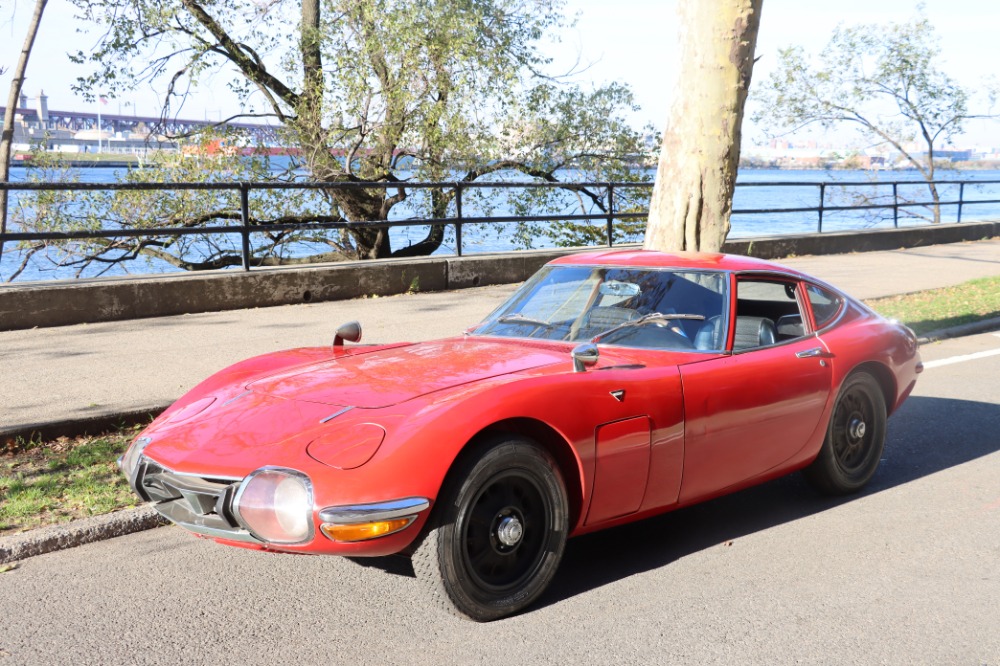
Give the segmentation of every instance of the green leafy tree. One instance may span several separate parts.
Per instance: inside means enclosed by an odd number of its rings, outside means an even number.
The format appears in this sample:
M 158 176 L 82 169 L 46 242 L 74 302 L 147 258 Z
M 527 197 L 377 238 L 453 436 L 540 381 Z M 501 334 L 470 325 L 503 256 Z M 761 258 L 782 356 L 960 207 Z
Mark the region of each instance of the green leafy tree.
M 38 190 L 19 196 L 10 216 L 15 227 L 39 232 L 82 231 L 107 231 L 117 229 L 191 228 L 237 224 L 241 220 L 240 193 L 233 189 L 183 189 L 169 186 L 178 183 L 260 182 L 273 176 L 272 164 L 266 155 L 233 150 L 218 150 L 218 146 L 242 143 L 234 132 L 219 134 L 213 132 L 202 135 L 199 141 L 188 144 L 184 152 L 152 151 L 141 167 L 126 170 L 117 178 L 121 184 L 151 183 L 168 185 L 168 196 L 158 189 L 70 190 Z M 240 254 L 239 235 L 205 234 L 134 238 L 123 237 L 20 242 L 20 262 L 7 279 L 17 279 L 32 261 L 41 271 L 50 268 L 74 271 L 77 277 L 99 275 L 112 269 L 128 272 L 134 260 L 145 259 L 147 267 L 156 263 L 188 270 L 208 269 L 229 265 L 228 257 Z M 291 231 L 272 228 L 277 224 L 308 219 L 322 223 L 338 219 L 323 213 L 328 208 L 320 192 L 299 189 L 290 191 L 256 190 L 249 200 L 249 215 L 261 232 L 256 234 L 255 253 L 257 264 L 268 266 L 335 260 L 336 255 L 319 250 L 307 256 L 294 256 L 289 238 L 299 247 L 323 247 L 326 242 L 316 243 L 319 230 Z M 62 155 L 33 150 L 28 183 L 80 183 L 80 171 L 69 166 Z
M 95 51 L 74 57 L 93 66 L 93 74 L 80 81 L 79 90 L 86 96 L 121 94 L 152 81 L 164 82 L 163 119 L 181 115 L 188 90 L 225 81 L 243 102 L 242 118 L 272 118 L 280 129 L 283 144 L 297 148 L 297 161 L 288 172 L 318 183 L 389 184 L 388 188 L 323 189 L 319 194 L 326 206 L 261 218 L 310 223 L 316 219 L 355 222 L 387 220 L 404 200 L 409 213 L 439 220 L 454 214 L 456 188 L 439 188 L 418 196 L 409 181 L 454 181 L 470 183 L 502 177 L 551 182 L 584 172 L 589 180 L 640 179 L 642 174 L 629 166 L 643 150 L 640 134 L 629 126 L 624 115 L 635 108 L 629 89 L 616 84 L 588 91 L 544 75 L 548 60 L 539 52 L 539 42 L 563 24 L 562 0 L 269 0 L 250 4 L 211 0 L 73 0 L 84 20 L 99 27 L 101 38 Z M 446 224 L 435 224 L 406 247 L 393 247 L 386 229 L 362 228 L 310 235 L 323 259 L 429 255 L 446 241 Z M 158 247 L 125 240 L 134 250 L 190 268 L 238 265 L 239 252 L 220 248 L 194 262 Z M 580 212 L 604 211 L 604 193 L 574 188 Z M 254 254 L 257 263 L 288 263 L 295 258 L 268 245 Z M 154 219 L 188 225 L 191 219 L 169 214 Z M 87 257 L 93 260 L 104 250 L 90 243 Z M 195 217 L 204 224 L 213 220 L 211 209 Z M 563 202 L 552 190 L 540 197 Z M 300 241 L 302 236 L 287 235 L 284 244 Z M 626 199 L 620 209 L 635 205 Z
M 813 56 L 800 47 L 792 46 L 779 50 L 779 63 L 764 86 L 755 90 L 755 100 L 760 106 L 753 119 L 779 132 L 791 133 L 812 125 L 829 131 L 841 127 L 855 127 L 873 144 L 890 146 L 926 180 L 932 203 L 929 216 L 935 224 L 941 222 L 940 197 L 934 181 L 936 171 L 935 152 L 963 131 L 964 123 L 971 118 L 990 116 L 969 114 L 971 93 L 939 68 L 940 49 L 933 27 L 924 15 L 919 15 L 910 21 L 898 23 L 838 26 L 824 49 Z

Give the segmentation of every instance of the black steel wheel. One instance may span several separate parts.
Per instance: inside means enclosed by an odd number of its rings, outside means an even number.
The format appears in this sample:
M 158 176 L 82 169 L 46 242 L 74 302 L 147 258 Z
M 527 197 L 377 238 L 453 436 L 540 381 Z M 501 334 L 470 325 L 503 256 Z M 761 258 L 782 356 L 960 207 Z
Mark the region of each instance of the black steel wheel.
M 511 436 L 491 439 L 474 448 L 457 466 L 442 493 L 429 530 L 412 556 L 415 573 L 428 590 L 431 601 L 451 612 L 479 621 L 493 620 L 518 612 L 533 602 L 545 590 L 555 573 L 563 552 L 568 531 L 568 502 L 562 476 L 554 459 L 535 443 L 523 438 Z
M 814 487 L 827 494 L 839 495 L 858 491 L 872 478 L 879 464 L 884 447 L 886 428 L 886 408 L 884 396 L 876 379 L 867 372 L 859 371 L 848 376 L 841 388 L 828 426 L 826 438 L 817 458 L 804 472 L 806 477 Z

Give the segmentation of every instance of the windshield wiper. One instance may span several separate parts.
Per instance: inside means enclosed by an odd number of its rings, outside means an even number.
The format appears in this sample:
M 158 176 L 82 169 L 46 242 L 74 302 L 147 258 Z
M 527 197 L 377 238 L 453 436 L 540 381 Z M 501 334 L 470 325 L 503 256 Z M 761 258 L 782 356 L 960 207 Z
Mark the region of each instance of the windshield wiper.
M 674 320 L 692 320 L 703 321 L 706 319 L 703 315 L 691 314 L 666 314 L 655 312 L 644 315 L 637 319 L 624 322 L 600 333 L 590 339 L 590 342 L 596 343 L 603 337 L 609 334 L 623 329 L 640 326 L 651 323 L 656 323 Z
M 546 329 L 551 329 L 555 327 L 554 324 L 538 319 L 528 317 L 518 313 L 503 315 L 497 319 L 497 323 L 514 323 L 532 325 L 542 327 Z

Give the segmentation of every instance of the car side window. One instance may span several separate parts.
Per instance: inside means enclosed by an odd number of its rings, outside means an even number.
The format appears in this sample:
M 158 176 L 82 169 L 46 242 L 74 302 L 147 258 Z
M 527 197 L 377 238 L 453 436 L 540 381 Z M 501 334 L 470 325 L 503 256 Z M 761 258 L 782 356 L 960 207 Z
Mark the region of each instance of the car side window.
M 842 304 L 842 299 L 835 294 L 814 285 L 808 285 L 806 291 L 814 317 L 816 330 L 820 330 L 832 322 L 840 311 Z
M 719 351 L 724 347 L 730 277 L 728 273 L 710 270 L 685 270 L 650 267 L 552 265 L 543 269 L 522 286 L 506 304 L 491 314 L 471 334 L 581 342 L 592 341 L 604 344 L 645 349 Z
M 737 296 L 733 351 L 741 351 L 769 346 L 804 336 L 806 332 L 805 320 L 797 297 L 800 287 L 799 282 L 757 278 L 739 278 L 737 284 Z

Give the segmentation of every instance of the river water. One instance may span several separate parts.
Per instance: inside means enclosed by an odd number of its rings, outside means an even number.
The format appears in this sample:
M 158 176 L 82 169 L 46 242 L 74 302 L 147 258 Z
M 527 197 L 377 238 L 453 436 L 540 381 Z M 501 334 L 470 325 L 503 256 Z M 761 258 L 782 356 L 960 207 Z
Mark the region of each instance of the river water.
M 899 201 L 927 202 L 930 196 L 918 173 L 910 171 L 798 170 L 751 169 L 740 171 L 734 202 L 730 238 L 740 238 L 817 232 L 819 220 L 816 212 L 780 212 L 775 209 L 818 207 L 820 200 L 819 183 L 826 183 L 823 193 L 824 207 L 893 202 L 890 181 L 908 182 L 897 187 Z M 973 181 L 962 188 L 962 221 L 997 219 L 1000 215 L 1000 203 L 974 204 L 976 200 L 1000 199 L 1000 184 L 983 181 L 1000 181 L 1000 170 L 939 171 L 938 179 Z M 892 210 L 870 211 L 824 211 L 822 224 L 824 232 L 926 224 L 927 210 L 920 207 L 902 208 L 894 223 Z M 463 254 L 521 249 L 525 245 L 515 237 L 516 225 L 466 225 L 463 230 Z M 61 265 L 59 255 L 38 253 L 18 277 L 16 282 L 77 277 L 78 267 Z M 92 265 L 81 272 L 83 276 L 169 272 L 179 270 L 163 261 L 140 259 L 125 263 Z M 8 280 L 24 258 L 14 243 L 6 243 L 0 263 L 0 279 Z M 425 235 L 427 227 L 394 228 L 390 234 L 394 248 L 418 241 Z M 80 169 L 79 179 L 83 182 L 114 182 L 116 171 L 108 168 Z M 493 204 L 492 212 L 497 215 L 516 215 L 516 204 L 505 199 Z M 531 237 L 531 247 L 552 247 L 560 241 L 541 232 Z M 941 201 L 958 200 L 960 185 L 939 185 Z M 941 210 L 942 222 L 955 222 L 959 213 L 958 205 L 944 205 Z M 463 212 L 465 216 L 481 215 L 487 209 L 471 197 Z M 213 239 L 201 251 L 204 257 L 212 251 L 211 243 L 219 242 L 226 247 L 238 242 L 236 235 L 223 239 Z M 574 202 L 564 203 L 561 209 L 531 210 L 533 214 L 581 212 L 572 208 Z M 290 251 L 295 254 L 308 254 L 325 249 L 322 245 L 302 244 Z M 445 244 L 437 254 L 455 254 L 454 232 L 450 229 Z M 394 207 L 392 219 L 404 219 L 415 214 L 404 205 Z M 14 167 L 11 181 L 24 181 L 27 176 L 25 168 Z M 737 211 L 771 209 L 768 213 L 742 214 Z

